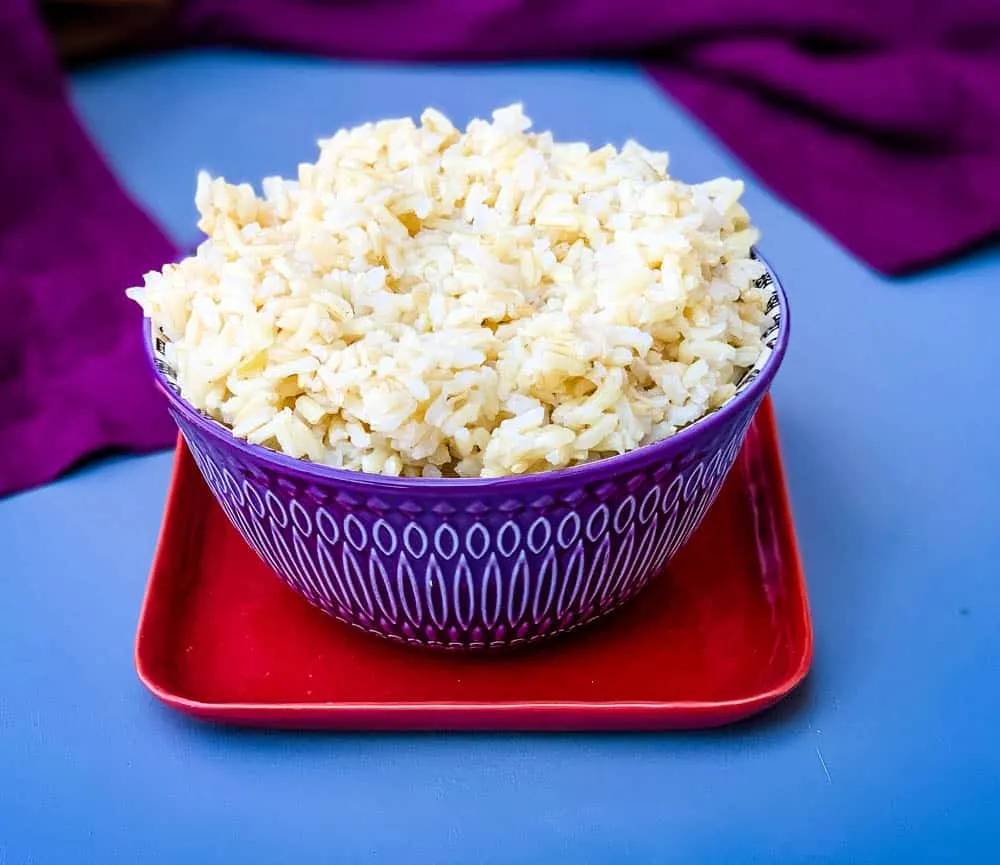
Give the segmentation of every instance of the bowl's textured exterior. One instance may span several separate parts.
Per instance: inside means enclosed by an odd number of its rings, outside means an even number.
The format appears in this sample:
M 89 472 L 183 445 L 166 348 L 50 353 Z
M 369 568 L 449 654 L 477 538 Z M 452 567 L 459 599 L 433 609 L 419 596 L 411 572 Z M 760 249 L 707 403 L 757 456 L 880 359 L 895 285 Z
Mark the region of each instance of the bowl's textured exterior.
M 173 391 L 161 368 L 158 372 L 172 412 L 208 485 L 237 530 L 278 575 L 313 604 L 349 624 L 398 641 L 425 646 L 467 648 L 514 646 L 559 634 L 602 616 L 636 594 L 690 536 L 715 498 L 739 452 L 748 427 L 782 359 L 787 342 L 788 320 L 784 295 L 774 283 L 781 314 L 771 356 L 753 379 L 724 407 L 668 440 L 622 455 L 582 466 L 529 476 L 497 479 L 401 479 L 328 468 L 302 462 L 234 438 L 224 427 L 200 415 Z

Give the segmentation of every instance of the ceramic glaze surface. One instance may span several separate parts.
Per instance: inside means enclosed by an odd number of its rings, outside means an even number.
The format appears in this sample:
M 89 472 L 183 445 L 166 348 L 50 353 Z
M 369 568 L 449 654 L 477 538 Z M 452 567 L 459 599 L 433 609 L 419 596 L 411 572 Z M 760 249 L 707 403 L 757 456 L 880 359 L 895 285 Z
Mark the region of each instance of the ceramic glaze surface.
M 522 498 L 511 492 L 440 496 L 387 490 L 349 491 L 289 477 L 263 464 L 247 465 L 176 416 L 205 480 L 234 526 L 271 568 L 312 603 L 346 622 L 397 640 L 436 646 L 496 647 L 532 641 L 585 623 L 618 606 L 641 588 L 688 538 L 711 504 L 736 457 L 752 415 L 753 403 L 720 435 L 673 462 L 585 482 L 557 484 L 552 491 Z
M 283 580 L 317 607 L 358 628 L 405 643 L 446 648 L 493 648 L 519 645 L 562 633 L 597 619 L 637 593 L 690 537 L 719 491 L 740 450 L 748 428 L 782 358 L 787 340 L 787 314 L 780 286 L 767 275 L 780 314 L 769 336 L 770 357 L 747 375 L 735 397 L 722 408 L 669 439 L 620 456 L 568 469 L 514 478 L 458 480 L 401 479 L 315 466 L 236 439 L 222 426 L 196 412 L 176 392 L 162 363 L 156 368 L 171 410 L 211 491 L 243 538 Z

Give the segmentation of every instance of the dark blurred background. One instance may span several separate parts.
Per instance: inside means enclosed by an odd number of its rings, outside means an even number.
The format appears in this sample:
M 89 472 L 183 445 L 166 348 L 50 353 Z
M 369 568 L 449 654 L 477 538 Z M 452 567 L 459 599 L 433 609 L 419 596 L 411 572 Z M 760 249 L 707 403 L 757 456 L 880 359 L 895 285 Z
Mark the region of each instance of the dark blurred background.
M 66 65 L 81 63 L 132 50 L 152 40 L 156 27 L 167 20 L 172 0 L 38 0 L 43 17 L 61 59 Z

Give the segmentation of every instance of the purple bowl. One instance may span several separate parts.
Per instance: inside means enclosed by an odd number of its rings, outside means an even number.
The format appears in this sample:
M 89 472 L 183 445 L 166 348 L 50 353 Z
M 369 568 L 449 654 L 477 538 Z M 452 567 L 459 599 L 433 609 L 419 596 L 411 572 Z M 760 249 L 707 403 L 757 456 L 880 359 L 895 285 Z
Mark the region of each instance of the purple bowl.
M 157 379 L 168 400 L 168 406 L 214 496 L 243 538 L 287 584 L 325 612 L 362 630 L 408 644 L 455 649 L 511 647 L 548 638 L 596 620 L 636 594 L 686 542 L 714 500 L 738 454 L 748 428 L 785 355 L 789 327 L 786 296 L 771 270 L 760 283 L 773 289 L 778 321 L 767 337 L 773 351 L 725 406 L 664 441 L 589 464 L 532 475 L 491 479 L 404 479 L 331 468 L 298 460 L 233 437 L 225 427 L 199 413 L 176 393 L 163 362 L 154 361 Z

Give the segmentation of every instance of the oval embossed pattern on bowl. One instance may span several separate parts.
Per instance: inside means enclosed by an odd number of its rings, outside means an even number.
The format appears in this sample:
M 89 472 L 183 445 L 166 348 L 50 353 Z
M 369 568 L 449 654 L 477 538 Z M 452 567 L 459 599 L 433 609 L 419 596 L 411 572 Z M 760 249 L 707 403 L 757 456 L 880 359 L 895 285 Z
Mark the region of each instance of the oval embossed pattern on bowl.
M 357 628 L 401 642 L 444 648 L 510 647 L 557 635 L 599 618 L 635 595 L 688 539 L 715 498 L 739 452 L 747 430 L 783 356 L 787 340 L 787 307 L 779 284 L 768 279 L 781 315 L 770 336 L 771 356 L 742 383 L 739 393 L 719 410 L 668 440 L 623 455 L 573 468 L 517 478 L 458 480 L 399 479 L 314 466 L 235 439 L 225 428 L 201 415 L 178 396 L 168 371 L 159 360 L 157 373 L 169 406 L 211 491 L 239 533 L 281 578 L 316 606 Z

